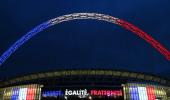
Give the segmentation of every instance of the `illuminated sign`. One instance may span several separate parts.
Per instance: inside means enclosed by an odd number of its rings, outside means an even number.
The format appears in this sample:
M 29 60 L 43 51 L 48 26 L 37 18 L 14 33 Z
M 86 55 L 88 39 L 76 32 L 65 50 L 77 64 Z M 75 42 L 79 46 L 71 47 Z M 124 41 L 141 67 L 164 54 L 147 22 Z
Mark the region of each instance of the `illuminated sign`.
M 61 96 L 63 94 L 62 91 L 58 90 L 60 91 L 44 91 L 42 94 L 43 97 L 54 97 Z
M 122 90 L 90 90 L 90 95 L 99 96 L 122 96 L 123 94 Z
M 78 90 L 72 90 L 66 89 L 65 91 L 65 95 L 68 96 L 80 96 L 78 97 L 83 98 L 89 95 L 87 91 L 87 89 L 81 90 L 82 89 Z
M 45 97 L 57 97 L 63 95 L 67 96 L 65 97 L 70 96 L 76 96 L 80 98 L 85 98 L 90 95 L 93 96 L 120 96 L 118 97 L 123 96 L 123 94 L 122 90 L 98 90 L 92 89 L 94 90 L 80 89 L 78 90 L 66 89 L 64 93 L 63 92 L 62 90 L 54 91 L 46 91 L 42 92 L 42 96 Z

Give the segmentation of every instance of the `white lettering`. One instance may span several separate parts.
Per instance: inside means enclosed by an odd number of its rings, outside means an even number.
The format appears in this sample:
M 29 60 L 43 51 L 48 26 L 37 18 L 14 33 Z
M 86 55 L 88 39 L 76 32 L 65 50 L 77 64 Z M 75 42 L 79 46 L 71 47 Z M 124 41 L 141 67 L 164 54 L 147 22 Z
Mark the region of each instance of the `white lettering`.
M 78 90 L 70 90 L 66 89 L 65 92 L 66 97 L 68 95 L 80 96 L 78 97 L 84 98 L 90 94 L 87 93 L 87 89 L 81 90 L 82 89 Z

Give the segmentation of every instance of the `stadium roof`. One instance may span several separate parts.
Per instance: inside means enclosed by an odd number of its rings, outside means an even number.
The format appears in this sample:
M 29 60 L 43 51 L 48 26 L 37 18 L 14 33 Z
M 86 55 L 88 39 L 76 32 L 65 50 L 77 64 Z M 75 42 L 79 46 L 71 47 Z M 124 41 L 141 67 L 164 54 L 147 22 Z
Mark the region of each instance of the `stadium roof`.
M 132 82 L 139 83 L 146 83 L 163 85 L 168 86 L 170 85 L 170 81 L 163 78 L 151 75 L 140 73 L 130 72 L 126 71 L 110 70 L 61 70 L 57 71 L 50 71 L 35 73 L 31 73 L 33 74 L 19 76 L 8 79 L 1 82 L 0 87 L 4 87 L 13 85 L 26 84 L 30 83 L 34 83 L 36 82 L 40 84 L 44 83 L 44 81 L 49 82 L 50 79 L 66 82 L 75 80 L 75 82 L 80 81 L 94 81 L 98 82 L 101 81 L 106 83 L 110 81 L 110 82 L 117 83 L 115 82 L 120 82 L 120 84 L 123 84 L 127 82 L 132 83 Z M 118 79 L 117 81 L 114 79 Z M 43 81 L 43 82 L 39 82 L 42 81 Z
M 0 78 L 4 79 L 8 77 L 42 71 L 48 70 L 67 69 L 107 69 L 124 70 L 136 72 L 148 73 L 168 78 L 170 75 L 170 62 L 166 59 L 145 41 L 128 31 L 116 25 L 110 23 L 93 20 L 76 20 L 62 23 L 49 28 L 36 36 L 15 52 L 0 68 Z M 118 1 L 103 1 L 99 2 L 98 0 L 76 1 L 71 1 L 67 2 L 63 1 L 42 1 L 40 2 L 31 0 L 29 1 L 0 1 L 1 6 L 1 14 L 0 41 L 0 55 L 17 40 L 27 32 L 36 26 L 43 22 L 55 17 L 67 14 L 78 12 L 91 12 L 102 13 L 114 16 L 125 20 L 132 23 L 151 35 L 153 37 L 165 46 L 170 51 L 170 35 L 170 31 L 168 27 L 170 22 L 169 15 L 169 1 L 153 1 L 155 0 L 147 1 L 148 0 L 130 2 L 126 1 L 122 2 L 117 0 Z

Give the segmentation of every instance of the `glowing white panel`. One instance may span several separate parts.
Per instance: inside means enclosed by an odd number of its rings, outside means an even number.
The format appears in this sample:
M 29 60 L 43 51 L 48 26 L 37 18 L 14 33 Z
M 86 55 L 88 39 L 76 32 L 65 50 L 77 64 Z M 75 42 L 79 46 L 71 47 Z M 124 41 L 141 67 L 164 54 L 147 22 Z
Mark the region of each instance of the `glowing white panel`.
M 143 100 L 143 96 L 142 93 L 143 95 L 142 91 L 142 87 L 138 87 L 139 99 L 139 100 Z
M 24 88 L 20 88 L 19 95 L 19 100 L 25 100 L 24 97 L 24 93 L 23 95 L 24 91 Z
M 143 93 L 143 100 L 148 100 L 147 92 L 146 87 L 142 87 Z
M 140 100 L 148 100 L 147 92 L 146 87 L 138 87 L 139 99 Z
M 26 100 L 27 92 L 27 88 L 23 88 L 23 96 L 24 100 Z

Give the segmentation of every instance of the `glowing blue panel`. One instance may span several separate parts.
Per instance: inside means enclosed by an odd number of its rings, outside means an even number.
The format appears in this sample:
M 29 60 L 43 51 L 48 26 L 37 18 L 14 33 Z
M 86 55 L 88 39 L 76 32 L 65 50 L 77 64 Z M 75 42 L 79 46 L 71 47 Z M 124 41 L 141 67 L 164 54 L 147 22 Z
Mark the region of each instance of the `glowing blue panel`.
M 133 100 L 141 100 L 139 99 L 138 88 L 135 86 L 131 86 L 130 88 L 129 86 L 130 94 L 130 98 Z

